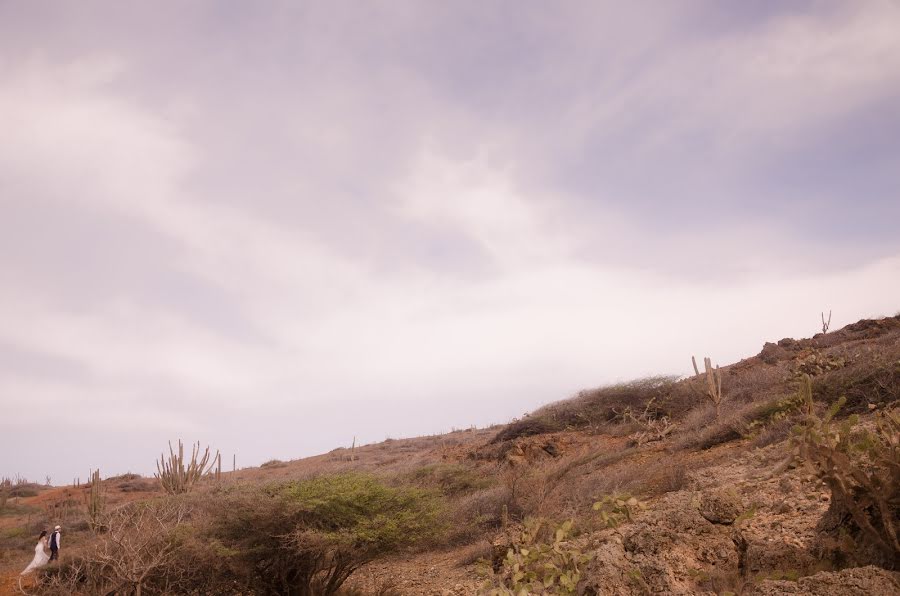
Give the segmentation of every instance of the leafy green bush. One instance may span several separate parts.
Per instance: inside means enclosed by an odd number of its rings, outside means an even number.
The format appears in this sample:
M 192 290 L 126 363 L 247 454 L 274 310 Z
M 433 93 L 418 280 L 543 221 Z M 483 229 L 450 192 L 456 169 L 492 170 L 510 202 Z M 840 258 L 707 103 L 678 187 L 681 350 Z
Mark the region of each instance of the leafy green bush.
M 566 595 L 575 594 L 584 565 L 590 560 L 590 556 L 583 553 L 570 540 L 574 524 L 570 519 L 554 530 L 551 540 L 545 541 L 540 539 L 545 521 L 537 518 L 530 518 L 525 521 L 524 528 L 510 547 L 498 570 L 490 574 L 490 578 L 482 590 L 483 594 L 491 596 L 512 596 L 548 593 Z
M 334 594 L 351 574 L 373 559 L 409 546 L 433 541 L 444 531 L 439 521 L 442 503 L 433 493 L 418 489 L 388 486 L 371 476 L 349 473 L 272 486 L 264 490 L 247 488 L 224 492 L 215 508 L 209 539 L 222 552 L 227 564 L 223 572 L 231 575 L 232 580 L 266 593 L 291 595 Z
M 822 524 L 823 529 L 841 534 L 840 550 L 862 563 L 875 563 L 892 569 L 900 565 L 900 543 L 898 539 L 900 512 L 900 412 L 892 408 L 877 413 L 875 430 L 857 429 L 858 418 L 855 414 L 836 425 L 833 419 L 846 400 L 842 397 L 821 418 L 815 413 L 811 384 L 808 377 L 805 384 L 806 421 L 794 429 L 793 447 L 795 457 L 806 463 L 831 490 L 831 504 Z

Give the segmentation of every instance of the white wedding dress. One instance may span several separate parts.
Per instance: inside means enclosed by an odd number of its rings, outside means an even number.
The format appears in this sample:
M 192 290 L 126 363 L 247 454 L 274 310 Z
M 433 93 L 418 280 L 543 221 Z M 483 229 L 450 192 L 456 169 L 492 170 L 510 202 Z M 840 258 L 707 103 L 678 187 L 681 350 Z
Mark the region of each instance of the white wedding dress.
M 32 561 L 20 575 L 24 575 L 47 564 L 49 560 L 49 554 L 45 553 L 46 539 L 41 538 L 35 546 L 35 555 Z

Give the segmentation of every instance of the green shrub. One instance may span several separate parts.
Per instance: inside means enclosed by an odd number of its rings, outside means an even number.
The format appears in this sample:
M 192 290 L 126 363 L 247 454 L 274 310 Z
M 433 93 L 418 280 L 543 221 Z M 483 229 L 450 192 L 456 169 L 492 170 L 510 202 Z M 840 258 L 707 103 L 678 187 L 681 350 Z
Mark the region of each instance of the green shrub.
M 532 594 L 556 594 L 567 595 L 574 594 L 584 566 L 591 557 L 583 553 L 570 540 L 574 524 L 570 519 L 554 530 L 551 540 L 540 540 L 545 520 L 530 518 L 525 521 L 524 528 L 508 550 L 498 569 L 489 574 L 490 578 L 482 590 L 482 594 L 493 596 L 514 596 Z
M 216 505 L 209 538 L 228 554 L 224 572 L 231 575 L 232 580 L 266 593 L 291 595 L 334 594 L 351 574 L 373 559 L 412 545 L 427 543 L 438 538 L 444 530 L 439 522 L 441 507 L 440 499 L 428 491 L 403 487 L 393 488 L 368 475 L 349 473 L 257 489 L 247 488 L 224 492 Z

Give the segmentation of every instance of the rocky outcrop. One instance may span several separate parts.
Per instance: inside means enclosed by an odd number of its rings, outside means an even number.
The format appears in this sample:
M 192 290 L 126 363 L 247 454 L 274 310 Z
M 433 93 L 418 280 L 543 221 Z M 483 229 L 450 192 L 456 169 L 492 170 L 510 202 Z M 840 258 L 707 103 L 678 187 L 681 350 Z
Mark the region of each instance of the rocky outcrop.
M 887 571 L 873 566 L 847 569 L 838 572 L 821 572 L 814 575 L 802 578 L 795 582 L 766 580 L 750 588 L 748 594 L 755 596 L 772 596 L 788 594 L 799 594 L 813 596 L 895 596 L 900 593 L 900 573 Z
M 733 528 L 709 522 L 700 512 L 698 498 L 693 492 L 683 491 L 669 494 L 655 504 L 654 508 L 640 514 L 633 523 L 629 524 L 594 548 L 595 557 L 586 570 L 582 587 L 582 594 L 644 594 L 648 593 L 683 594 L 695 594 L 698 579 L 709 576 L 737 577 L 740 572 L 740 553 L 733 536 Z
M 706 492 L 702 495 L 699 510 L 701 515 L 707 520 L 712 523 L 717 524 L 729 525 L 733 523 L 742 512 L 743 508 L 740 498 L 733 491 L 725 490 L 716 490 Z

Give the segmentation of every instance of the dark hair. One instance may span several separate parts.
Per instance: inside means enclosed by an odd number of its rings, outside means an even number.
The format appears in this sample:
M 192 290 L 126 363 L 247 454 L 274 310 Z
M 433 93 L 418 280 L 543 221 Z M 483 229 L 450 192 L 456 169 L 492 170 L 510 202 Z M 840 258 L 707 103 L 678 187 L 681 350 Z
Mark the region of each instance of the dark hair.
M 39 538 L 39 539 L 45 537 L 47 535 L 47 531 L 46 530 L 42 530 L 40 535 Z

